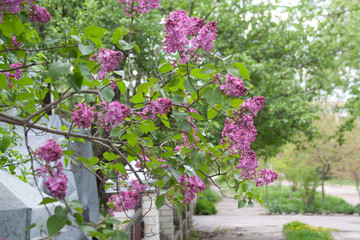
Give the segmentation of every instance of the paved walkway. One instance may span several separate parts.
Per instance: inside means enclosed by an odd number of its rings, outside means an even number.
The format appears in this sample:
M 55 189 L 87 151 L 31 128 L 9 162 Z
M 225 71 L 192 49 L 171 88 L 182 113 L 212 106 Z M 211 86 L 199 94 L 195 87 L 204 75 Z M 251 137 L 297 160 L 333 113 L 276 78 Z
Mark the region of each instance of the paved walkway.
M 302 215 L 298 214 L 294 215 L 268 215 L 266 209 L 262 208 L 259 204 L 255 204 L 255 208 L 247 207 L 240 209 L 237 208 L 237 202 L 231 199 L 224 199 L 216 204 L 218 212 L 216 215 L 206 216 L 193 216 L 195 230 L 199 233 L 199 239 L 226 240 L 233 240 L 237 239 L 244 240 L 275 240 L 284 239 L 282 235 L 282 228 L 284 224 L 293 221 L 300 221 L 315 226 L 322 226 L 328 228 L 338 229 L 340 232 L 333 232 L 335 240 L 360 240 L 360 216 L 348 215 Z M 338 193 L 344 191 L 346 194 L 350 203 L 358 202 L 358 196 L 356 191 L 349 195 L 350 188 L 355 187 L 343 186 L 339 187 L 333 186 L 327 186 L 326 193 L 331 195 L 332 191 L 340 197 Z

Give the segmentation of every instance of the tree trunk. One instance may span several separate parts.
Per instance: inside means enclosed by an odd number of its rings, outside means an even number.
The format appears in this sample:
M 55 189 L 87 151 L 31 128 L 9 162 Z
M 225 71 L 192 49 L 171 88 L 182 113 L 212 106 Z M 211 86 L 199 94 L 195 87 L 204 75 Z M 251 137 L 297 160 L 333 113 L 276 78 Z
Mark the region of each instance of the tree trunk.
M 325 199 L 325 195 L 324 182 L 330 167 L 329 165 L 331 164 L 328 163 L 324 163 L 323 168 L 321 179 L 322 196 L 322 204 L 324 204 Z
M 359 204 L 360 202 L 360 188 L 359 183 L 360 181 L 357 171 L 351 171 L 355 181 L 356 187 L 357 192 L 359 196 Z

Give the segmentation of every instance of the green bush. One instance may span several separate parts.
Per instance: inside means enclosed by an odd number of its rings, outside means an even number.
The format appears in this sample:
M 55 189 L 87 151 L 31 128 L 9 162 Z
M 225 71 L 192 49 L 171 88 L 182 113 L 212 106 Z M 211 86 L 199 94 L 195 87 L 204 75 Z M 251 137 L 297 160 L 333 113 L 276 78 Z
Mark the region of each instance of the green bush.
M 340 198 L 326 195 L 324 204 L 322 204 L 321 199 L 321 193 L 316 193 L 314 201 L 308 206 L 302 199 L 301 193 L 292 191 L 287 187 L 282 187 L 280 190 L 275 187 L 268 187 L 268 195 L 265 199 L 265 207 L 272 213 L 280 213 L 284 212 L 289 213 L 295 212 L 296 213 L 302 213 L 306 212 L 311 213 L 350 213 L 359 212 L 360 208 L 357 208 L 351 205 L 344 200 Z
M 204 199 L 201 198 L 197 200 L 196 207 L 196 214 L 201 215 L 209 215 L 216 214 L 217 212 L 217 211 L 214 204 Z
M 214 191 L 209 189 L 207 189 L 202 192 L 203 196 L 201 198 L 208 201 L 212 203 L 215 203 L 221 200 L 223 198 Z
M 315 227 L 296 221 L 292 222 L 284 225 L 283 230 L 283 232 L 287 240 L 332 240 L 333 238 L 331 235 L 330 230 L 322 227 Z

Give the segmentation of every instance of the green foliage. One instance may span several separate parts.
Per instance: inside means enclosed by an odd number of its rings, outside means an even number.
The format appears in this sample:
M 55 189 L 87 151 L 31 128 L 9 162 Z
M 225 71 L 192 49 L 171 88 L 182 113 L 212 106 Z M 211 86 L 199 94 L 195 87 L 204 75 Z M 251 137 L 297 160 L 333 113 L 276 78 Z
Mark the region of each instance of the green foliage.
M 212 203 L 215 203 L 221 200 L 222 198 L 219 194 L 214 191 L 210 189 L 207 189 L 202 192 L 203 197 L 202 195 L 200 198 L 208 201 Z
M 321 193 L 316 193 L 313 202 L 308 206 L 302 199 L 301 193 L 292 191 L 287 187 L 282 187 L 280 190 L 276 187 L 268 187 L 268 194 L 265 198 L 265 192 L 263 192 L 263 198 L 266 199 L 264 204 L 267 209 L 272 213 L 332 213 L 346 213 L 351 214 L 355 212 L 359 212 L 357 208 L 351 205 L 341 198 L 335 197 L 329 195 L 325 195 L 325 200 L 323 205 L 321 199 Z
M 215 205 L 211 202 L 207 200 L 201 198 L 197 200 L 196 207 L 195 212 L 196 210 L 196 214 L 201 215 L 212 215 L 217 213 L 217 211 Z
M 323 227 L 315 227 L 296 221 L 283 225 L 283 232 L 287 240 L 300 240 L 298 239 L 305 240 L 331 240 L 334 238 L 331 236 L 331 232 L 330 230 Z

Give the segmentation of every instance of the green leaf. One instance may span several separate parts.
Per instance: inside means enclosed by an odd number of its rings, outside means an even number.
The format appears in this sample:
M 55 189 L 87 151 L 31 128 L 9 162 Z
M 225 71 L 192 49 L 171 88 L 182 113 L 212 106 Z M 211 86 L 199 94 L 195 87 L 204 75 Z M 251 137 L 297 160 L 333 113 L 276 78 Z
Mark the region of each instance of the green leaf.
M 200 73 L 203 74 L 213 74 L 217 72 L 217 71 L 214 65 L 212 64 L 208 64 L 204 65 L 201 69 Z
M 144 101 L 143 93 L 138 93 L 132 97 L 130 101 L 133 103 L 140 103 Z
M 123 174 L 124 175 L 126 175 L 126 170 L 123 164 L 119 163 L 117 163 L 113 166 L 115 170 Z
M 84 29 L 85 36 L 86 35 L 90 37 L 101 38 L 104 34 L 106 31 L 107 30 L 102 28 L 92 25 L 89 26 Z
M 5 152 L 8 147 L 10 146 L 11 142 L 12 139 L 10 135 L 6 134 L 4 134 L 1 139 L 0 144 L 0 150 L 3 152 Z
M 90 71 L 90 70 L 87 65 L 83 63 L 79 63 L 78 66 L 84 78 L 89 81 L 92 81 L 92 77 Z
M 159 180 L 154 184 L 156 185 L 160 188 L 163 188 L 165 185 L 164 181 L 160 179 L 161 180 Z
M 126 91 L 127 89 L 125 83 L 122 81 L 117 81 L 116 84 L 121 92 L 124 96 L 126 95 Z
M 71 65 L 70 63 L 53 63 L 49 68 L 49 74 L 53 82 L 57 81 L 59 78 L 60 77 L 65 75 L 69 72 Z
M 125 42 L 127 41 L 121 40 L 118 42 L 118 45 L 120 45 L 120 48 L 123 50 L 130 50 L 135 47 L 136 43 L 135 42 L 129 43 Z
M 18 85 L 22 87 L 26 86 L 33 85 L 33 79 L 32 79 L 28 77 L 25 77 L 21 78 L 18 82 L 17 80 L 17 84 L 20 84 Z
M 169 63 L 166 62 L 162 63 L 159 67 L 159 72 L 161 73 L 165 73 L 170 72 L 173 68 L 173 66 Z
M 202 116 L 197 113 L 188 113 L 188 115 L 198 120 L 205 120 L 201 117 Z
M 109 86 L 108 86 L 102 90 L 101 91 L 102 96 L 103 96 L 106 101 L 111 102 L 115 95 L 115 94 L 111 87 Z
M 111 238 L 109 239 L 114 240 L 129 240 L 129 236 L 123 231 L 125 230 L 118 230 L 118 231 L 112 234 L 111 233 Z
M 6 76 L 4 74 L 0 74 L 0 88 L 2 88 L 6 86 L 7 84 Z
M 188 117 L 188 114 L 186 113 L 173 112 L 173 117 L 174 117 L 176 121 L 180 121 L 184 120 L 187 115 Z
M 49 217 L 47 221 L 47 227 L 49 236 L 55 235 L 57 233 L 64 227 L 67 221 L 66 215 L 53 215 Z
M 94 46 L 90 45 L 86 46 L 81 43 L 78 43 L 78 47 L 82 55 L 87 55 L 93 53 L 94 49 Z
M 179 219 L 181 219 L 181 215 L 183 210 L 183 207 L 181 203 L 177 202 L 176 203 L 176 207 L 178 218 Z
M 252 80 L 250 78 L 250 77 L 247 67 L 242 63 L 235 63 L 234 66 L 238 68 L 236 69 L 238 69 L 240 74 L 246 79 Z
M 118 157 L 119 156 L 113 153 L 105 152 L 103 155 L 103 157 L 107 160 L 111 161 L 117 159 Z
M 48 45 L 58 42 L 60 39 L 61 41 L 61 38 L 57 36 L 53 37 L 47 36 L 43 42 L 44 44 Z
M 92 157 L 88 159 L 87 160 L 87 161 L 85 165 L 89 168 L 89 167 L 93 166 L 99 162 L 99 159 L 96 157 Z
M 192 69 L 190 74 L 195 77 L 201 79 L 205 80 L 210 78 L 209 74 L 205 74 L 201 73 L 201 69 Z
M 191 160 L 195 169 L 200 169 L 201 165 L 204 160 L 205 154 L 205 152 L 202 152 L 197 150 L 193 150 L 191 154 Z
M 45 205 L 43 204 L 53 203 L 58 201 L 58 199 L 54 198 L 44 198 L 39 205 Z
M 67 77 L 69 83 L 72 87 L 73 89 L 79 93 L 81 91 L 81 87 L 83 82 L 83 77 L 80 72 L 76 72 L 73 74 L 68 75 L 68 79 Z
M 238 109 L 240 106 L 244 101 L 245 100 L 239 99 L 234 99 L 230 101 L 230 105 Z
M 154 122 L 153 121 L 148 119 L 141 123 L 140 128 L 141 131 L 146 133 L 146 134 L 151 131 L 153 131 L 159 129 L 159 127 L 156 127 Z
M 217 111 L 211 108 L 209 108 L 209 110 L 207 112 L 207 118 L 208 120 L 212 119 L 216 117 L 218 113 Z
M 178 104 L 180 105 L 183 101 L 185 99 L 180 95 L 174 95 L 173 99 L 172 97 L 171 99 L 173 103 Z
M 203 95 L 206 100 L 207 101 L 209 105 L 213 106 L 221 103 L 222 101 L 222 95 L 218 88 L 212 88 L 210 87 L 206 89 Z
M 155 203 L 157 210 L 158 210 L 164 205 L 165 201 L 165 197 L 164 195 L 160 195 L 160 196 L 156 198 Z
M 245 206 L 246 204 L 246 200 L 244 199 L 240 199 L 239 197 L 238 202 L 238 208 L 241 208 Z
M 237 78 L 238 78 L 240 77 L 238 68 L 232 65 L 227 68 L 227 72 Z

